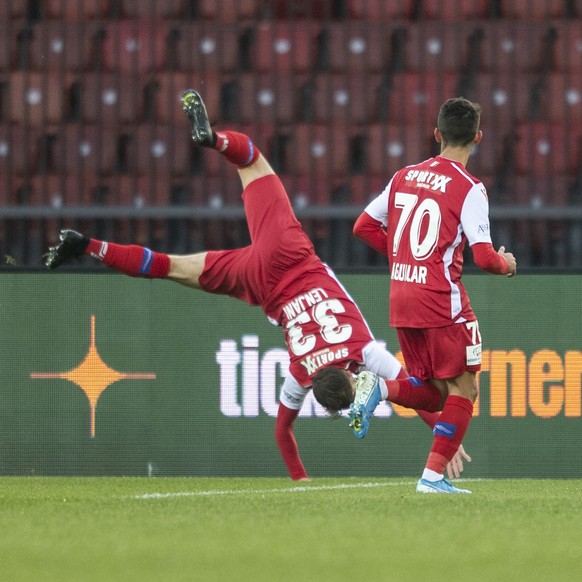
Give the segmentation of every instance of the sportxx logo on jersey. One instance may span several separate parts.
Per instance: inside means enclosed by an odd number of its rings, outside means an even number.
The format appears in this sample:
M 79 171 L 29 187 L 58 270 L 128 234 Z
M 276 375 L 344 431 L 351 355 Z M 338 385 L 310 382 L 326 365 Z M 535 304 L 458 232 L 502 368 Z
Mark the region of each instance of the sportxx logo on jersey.
M 427 171 L 411 170 L 406 175 L 405 180 L 410 181 L 415 181 L 417 187 L 430 189 L 434 191 L 438 191 L 445 194 L 447 185 L 453 178 Z

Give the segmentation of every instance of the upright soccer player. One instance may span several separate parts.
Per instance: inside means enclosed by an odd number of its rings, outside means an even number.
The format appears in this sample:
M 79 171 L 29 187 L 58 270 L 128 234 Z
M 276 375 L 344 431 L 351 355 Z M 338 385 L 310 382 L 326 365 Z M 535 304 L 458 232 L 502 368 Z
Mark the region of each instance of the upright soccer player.
M 422 380 L 422 384 L 436 387 L 445 399 L 441 416 L 433 429 L 434 441 L 423 473 L 416 490 L 422 493 L 470 493 L 452 485 L 444 476 L 445 468 L 457 451 L 470 423 L 477 394 L 476 374 L 481 364 L 481 336 L 478 323 L 461 280 L 464 248 L 467 241 L 472 250 L 475 262 L 480 268 L 494 274 L 513 276 L 516 272 L 516 259 L 502 247 L 496 252 L 492 246 L 486 189 L 480 181 L 467 172 L 466 167 L 472 147 L 482 140 L 479 105 L 461 97 L 447 100 L 441 107 L 434 135 L 441 148 L 440 155 L 396 172 L 381 195 L 371 202 L 355 223 L 354 234 L 388 257 L 390 272 L 390 325 L 396 328 L 408 373 Z M 368 424 L 377 398 L 372 398 L 373 389 L 356 396 L 357 407 L 350 412 L 356 422 Z M 421 397 L 415 406 L 423 408 Z
M 355 374 L 366 369 L 388 380 L 407 377 L 397 360 L 376 341 L 357 306 L 327 265 L 323 264 L 294 214 L 283 185 L 266 160 L 248 136 L 234 131 L 213 132 L 204 104 L 198 92 L 187 90 L 182 97 L 183 107 L 192 125 L 192 137 L 196 144 L 216 150 L 237 167 L 243 188 L 242 196 L 252 244 L 240 249 L 203 252 L 191 255 L 165 255 L 137 245 L 124 245 L 92 239 L 70 230 L 60 231 L 60 243 L 45 254 L 45 264 L 53 270 L 63 263 L 87 254 L 101 261 L 110 268 L 132 276 L 166 278 L 191 288 L 230 296 L 261 307 L 270 320 L 283 328 L 290 359 L 290 368 L 283 385 L 275 428 L 276 441 L 291 478 L 297 480 L 309 478 L 300 458 L 292 427 L 311 386 L 319 403 L 332 412 L 347 407 L 353 401 L 356 383 L 366 380 L 366 374 L 356 379 Z M 427 399 L 423 406 L 422 418 L 431 426 L 436 421 L 440 398 Z M 457 476 L 463 465 L 460 455 L 449 468 Z M 405 407 L 416 401 L 404 395 L 393 400 Z

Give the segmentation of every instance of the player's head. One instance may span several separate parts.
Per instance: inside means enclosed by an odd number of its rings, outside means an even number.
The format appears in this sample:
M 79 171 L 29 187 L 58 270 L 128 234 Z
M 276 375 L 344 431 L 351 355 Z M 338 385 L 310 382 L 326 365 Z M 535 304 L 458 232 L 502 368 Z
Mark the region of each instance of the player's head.
M 333 367 L 325 367 L 317 372 L 313 378 L 313 383 L 312 385 L 315 398 L 331 415 L 337 415 L 341 409 L 348 408 L 353 401 L 355 393 L 354 382 L 352 375 L 345 370 Z
M 479 104 L 470 101 L 463 97 L 459 97 L 449 99 L 443 103 L 439 111 L 435 135 L 443 147 L 467 147 L 479 142 L 481 138 L 481 133 L 479 129 L 481 108 Z

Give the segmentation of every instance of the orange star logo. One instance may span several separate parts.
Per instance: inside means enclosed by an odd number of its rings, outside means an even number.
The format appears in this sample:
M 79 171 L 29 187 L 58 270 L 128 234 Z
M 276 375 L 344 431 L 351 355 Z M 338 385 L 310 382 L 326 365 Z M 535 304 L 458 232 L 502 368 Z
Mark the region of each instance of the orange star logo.
M 30 379 L 63 379 L 74 383 L 84 392 L 88 399 L 90 408 L 90 434 L 92 439 L 95 435 L 95 412 L 98 401 L 102 393 L 112 384 L 120 380 L 128 379 L 151 380 L 156 379 L 156 374 L 150 373 L 125 373 L 114 370 L 105 363 L 97 351 L 95 335 L 95 316 L 92 313 L 90 327 L 90 343 L 88 353 L 78 366 L 66 372 L 30 372 Z

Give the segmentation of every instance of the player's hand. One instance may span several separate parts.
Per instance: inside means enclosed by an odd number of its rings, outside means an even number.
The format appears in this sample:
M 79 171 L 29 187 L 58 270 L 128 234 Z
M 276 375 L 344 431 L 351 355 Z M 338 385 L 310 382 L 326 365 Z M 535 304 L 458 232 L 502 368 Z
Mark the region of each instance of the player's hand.
M 471 462 L 471 458 L 465 451 L 462 444 L 461 444 L 452 460 L 448 463 L 447 468 L 447 472 L 449 479 L 459 478 L 464 469 L 463 461 Z
M 506 261 L 509 267 L 509 271 L 506 277 L 512 277 L 516 274 L 517 266 L 517 262 L 513 254 L 509 252 L 505 252 L 505 247 L 501 246 L 498 251 L 498 254 L 502 256 Z

